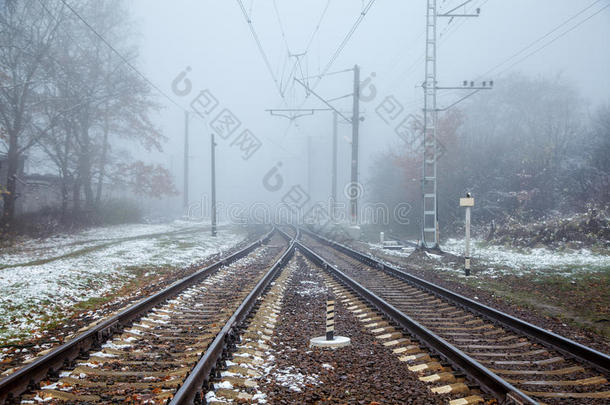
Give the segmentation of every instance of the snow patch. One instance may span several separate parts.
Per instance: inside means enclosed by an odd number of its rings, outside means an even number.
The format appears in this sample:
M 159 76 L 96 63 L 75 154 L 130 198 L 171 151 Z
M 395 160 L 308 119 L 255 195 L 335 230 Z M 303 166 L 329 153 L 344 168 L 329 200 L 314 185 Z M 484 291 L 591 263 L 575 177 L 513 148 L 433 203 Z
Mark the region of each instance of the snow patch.
M 133 224 L 95 228 L 70 235 L 60 235 L 42 240 L 32 239 L 0 251 L 0 325 L 6 326 L 0 330 L 0 342 L 25 333 L 32 334 L 43 326 L 49 316 L 55 319 L 67 318 L 70 314 L 69 308 L 80 302 L 109 295 L 137 276 L 130 269 L 136 267 L 149 267 L 157 272 L 167 267 L 184 267 L 202 259 L 229 249 L 244 240 L 245 234 L 237 228 L 226 228 L 222 238 L 211 238 L 208 226 L 185 221 L 176 221 L 166 224 Z

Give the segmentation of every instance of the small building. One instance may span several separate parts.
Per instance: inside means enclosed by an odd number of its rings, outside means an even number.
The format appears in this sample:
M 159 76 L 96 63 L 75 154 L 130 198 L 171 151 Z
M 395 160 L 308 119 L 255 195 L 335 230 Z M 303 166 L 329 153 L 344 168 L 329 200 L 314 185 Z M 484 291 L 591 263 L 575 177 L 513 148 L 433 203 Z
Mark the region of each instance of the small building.
M 4 190 L 7 186 L 8 176 L 8 157 L 5 153 L 0 153 L 0 189 Z M 26 156 L 22 154 L 19 159 L 17 174 L 18 179 L 23 180 Z M 17 188 L 16 192 L 18 196 L 22 190 L 22 184 L 20 184 L 20 181 L 17 181 Z M 0 198 L 0 210 L 4 209 L 3 208 L 4 202 L 3 198 Z
M 62 199 L 61 192 L 61 180 L 58 176 L 47 174 L 43 175 L 37 174 L 27 174 L 23 176 L 24 183 L 22 186 L 22 191 L 19 196 L 17 202 L 17 213 L 34 213 L 46 208 L 60 208 Z
M 27 156 L 23 155 L 19 157 L 19 163 L 17 172 L 15 209 L 17 215 L 25 213 L 30 213 L 39 211 L 44 208 L 55 208 L 61 206 L 61 185 L 60 180 L 57 176 L 48 174 L 43 175 L 39 174 L 26 174 L 25 171 Z M 0 154 L 0 187 L 6 190 L 8 178 L 8 158 L 6 154 Z M 0 198 L 0 210 L 3 209 L 4 201 Z

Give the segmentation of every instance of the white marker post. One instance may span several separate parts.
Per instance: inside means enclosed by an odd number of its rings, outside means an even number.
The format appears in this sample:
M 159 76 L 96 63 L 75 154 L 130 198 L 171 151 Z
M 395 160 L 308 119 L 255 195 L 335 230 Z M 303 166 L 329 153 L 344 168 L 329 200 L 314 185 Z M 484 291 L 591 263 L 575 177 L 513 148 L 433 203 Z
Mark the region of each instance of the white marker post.
M 465 221 L 465 232 L 466 236 L 465 245 L 465 275 L 468 276 L 470 275 L 470 231 L 471 213 L 471 209 L 474 205 L 474 199 L 470 193 L 466 193 L 466 198 L 460 198 L 460 206 L 464 207 L 466 208 Z
M 334 332 L 335 320 L 335 300 L 330 297 L 326 302 L 326 335 L 310 339 L 310 347 L 336 348 L 350 345 L 351 339 L 343 336 L 335 336 Z

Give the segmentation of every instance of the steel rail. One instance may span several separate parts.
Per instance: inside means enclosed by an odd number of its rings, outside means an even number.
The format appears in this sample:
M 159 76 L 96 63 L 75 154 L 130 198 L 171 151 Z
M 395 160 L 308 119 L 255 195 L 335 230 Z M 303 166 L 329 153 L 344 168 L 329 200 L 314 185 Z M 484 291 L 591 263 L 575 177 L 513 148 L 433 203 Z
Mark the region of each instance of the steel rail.
M 222 328 L 188 376 L 182 385 L 169 403 L 170 405 L 201 403 L 205 394 L 201 392 L 202 388 L 207 382 L 216 369 L 219 362 L 225 350 L 231 343 L 237 339 L 237 329 L 241 323 L 245 320 L 255 305 L 257 300 L 288 261 L 294 252 L 295 248 L 295 240 L 299 234 L 298 228 L 294 239 L 280 229 L 276 229 L 290 244 L 288 249 L 282 255 L 248 295 Z
M 247 255 L 260 245 L 269 240 L 276 229 L 274 228 L 261 238 L 242 249 L 174 283 L 162 290 L 134 304 L 84 332 L 73 339 L 57 347 L 47 354 L 0 380 L 0 405 L 7 400 L 19 396 L 29 388 L 33 389 L 35 385 L 51 372 L 55 372 L 67 363 L 73 360 L 81 353 L 87 352 L 91 347 L 103 343 L 116 332 L 160 303 L 184 290 L 200 279 L 208 276 L 222 266 L 235 261 Z
M 491 371 L 474 359 L 425 327 L 357 282 L 320 256 L 301 242 L 296 242 L 297 248 L 312 261 L 328 271 L 341 282 L 398 325 L 408 331 L 424 344 L 481 385 L 483 389 L 493 395 L 502 403 L 537 404 L 537 402 Z
M 307 230 L 301 231 L 324 243 L 366 264 L 377 268 L 442 298 L 446 299 L 466 310 L 473 312 L 507 328 L 524 335 L 545 346 L 550 347 L 563 354 L 590 365 L 604 373 L 610 373 L 610 356 L 557 334 L 483 304 L 417 277 L 366 254 L 334 241 L 328 239 Z

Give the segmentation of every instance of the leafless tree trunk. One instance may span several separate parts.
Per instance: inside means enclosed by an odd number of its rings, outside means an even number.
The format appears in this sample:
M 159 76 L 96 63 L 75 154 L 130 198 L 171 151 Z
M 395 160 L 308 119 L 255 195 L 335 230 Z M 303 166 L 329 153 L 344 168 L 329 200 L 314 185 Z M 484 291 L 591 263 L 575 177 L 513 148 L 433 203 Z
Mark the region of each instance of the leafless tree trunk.
M 54 38 L 56 29 L 61 20 L 49 18 L 44 9 L 35 3 L 11 1 L 0 4 L 0 33 L 3 39 L 3 45 L 0 49 L 0 70 L 3 82 L 9 84 L 0 88 L 0 123 L 5 129 L 8 139 L 6 147 L 7 157 L 7 192 L 3 194 L 4 207 L 1 222 L 11 224 L 15 214 L 17 177 L 20 156 L 33 145 L 31 141 L 31 124 L 34 114 L 32 105 L 37 97 L 36 79 Z
M 108 145 L 109 127 L 109 118 L 108 105 L 106 105 L 106 109 L 104 113 L 104 117 L 103 140 L 102 149 L 100 162 L 99 175 L 97 186 L 96 195 L 96 205 L 99 206 L 101 199 L 104 179 L 107 160 L 107 156 L 109 144 Z

